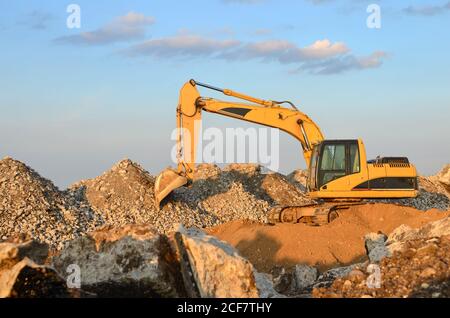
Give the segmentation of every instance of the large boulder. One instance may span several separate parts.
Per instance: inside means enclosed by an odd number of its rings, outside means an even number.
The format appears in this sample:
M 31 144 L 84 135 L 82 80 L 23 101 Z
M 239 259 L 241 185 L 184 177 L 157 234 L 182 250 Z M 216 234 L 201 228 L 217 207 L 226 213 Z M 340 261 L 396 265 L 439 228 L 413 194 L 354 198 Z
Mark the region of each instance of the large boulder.
M 253 266 L 249 261 L 239 255 L 238 251 L 233 247 L 226 243 L 195 228 L 187 229 L 181 226 L 175 236 L 182 264 L 181 268 L 184 280 L 189 296 L 194 297 L 196 296 L 210 298 L 220 297 L 221 298 L 237 298 L 258 297 L 259 294 L 255 279 Z
M 61 276 L 66 277 L 72 273 L 69 269 L 78 268 L 80 276 L 80 286 L 82 290 L 100 297 L 172 297 L 183 295 L 183 288 L 178 279 L 179 268 L 166 237 L 157 233 L 152 227 L 141 225 L 130 225 L 116 229 L 107 227 L 82 238 L 70 242 L 52 261 L 53 265 Z
M 404 225 L 402 225 L 394 230 L 389 236 L 386 242 L 387 248 L 391 254 L 397 251 L 403 250 L 406 242 L 412 240 L 423 239 L 427 239 L 435 237 L 439 237 L 443 236 L 450 235 L 450 216 L 439 220 L 429 223 L 422 227 L 418 229 L 414 229 Z
M 48 253 L 48 246 L 31 241 L 23 243 L 15 243 L 9 242 L 0 244 L 0 298 L 9 297 L 17 297 L 21 298 L 28 297 L 70 297 L 71 293 L 68 289 L 65 281 L 51 268 L 41 264 L 46 260 Z

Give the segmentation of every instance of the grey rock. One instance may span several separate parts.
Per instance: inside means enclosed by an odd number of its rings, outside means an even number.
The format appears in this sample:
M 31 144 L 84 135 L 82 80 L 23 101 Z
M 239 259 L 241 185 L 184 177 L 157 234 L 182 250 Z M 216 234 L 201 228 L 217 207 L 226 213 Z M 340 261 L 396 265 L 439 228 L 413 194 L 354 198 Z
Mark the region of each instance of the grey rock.
M 367 263 L 356 263 L 358 264 L 354 264 L 347 266 L 339 267 L 330 269 L 320 274 L 317 280 L 314 284 L 313 288 L 327 287 L 331 286 L 332 283 L 338 278 L 346 277 L 348 275 L 355 269 L 360 269 L 365 270 L 366 266 L 367 268 Z
M 238 251 L 232 246 L 209 235 L 198 229 L 186 229 L 180 225 L 177 243 L 181 255 L 187 255 L 187 262 L 198 290 L 200 297 L 214 298 L 218 297 L 223 298 L 236 298 L 259 297 L 259 292 L 256 286 L 253 266 L 249 261 L 239 255 Z M 189 278 L 185 276 L 187 273 L 183 271 L 185 285 Z
M 366 235 L 365 234 L 364 240 L 365 238 L 365 244 L 366 252 L 369 254 L 372 250 L 378 246 L 384 246 L 387 239 L 387 235 L 380 233 L 370 233 Z
M 255 280 L 259 295 L 260 298 L 285 298 L 286 296 L 279 293 L 274 289 L 274 287 L 271 275 L 266 273 L 261 273 L 254 271 Z
M 376 247 L 372 249 L 368 255 L 369 259 L 371 263 L 378 263 L 383 259 L 391 256 L 391 253 L 389 249 L 384 245 L 377 245 Z
M 131 297 L 170 297 L 179 296 L 182 291 L 181 286 L 177 285 L 177 264 L 168 261 L 171 250 L 166 238 L 152 231 L 143 234 L 141 226 L 135 232 L 132 227 L 128 227 L 125 231 L 107 230 L 71 241 L 60 253 L 53 258 L 52 263 L 54 267 L 61 276 L 67 278 L 67 269 L 73 264 L 80 268 L 82 290 L 93 293 L 98 296 Z
M 402 225 L 393 231 L 388 238 L 387 243 L 387 248 L 392 255 L 395 251 L 399 251 L 403 250 L 405 244 L 408 240 L 425 239 L 429 239 L 435 237 L 439 237 L 447 235 L 450 235 L 450 217 L 448 217 L 429 223 L 418 229 L 413 229 L 404 225 Z
M 294 271 L 294 275 L 295 287 L 297 291 L 304 289 L 313 285 L 318 277 L 318 270 L 314 267 L 309 266 L 304 264 L 297 264 L 295 267 Z

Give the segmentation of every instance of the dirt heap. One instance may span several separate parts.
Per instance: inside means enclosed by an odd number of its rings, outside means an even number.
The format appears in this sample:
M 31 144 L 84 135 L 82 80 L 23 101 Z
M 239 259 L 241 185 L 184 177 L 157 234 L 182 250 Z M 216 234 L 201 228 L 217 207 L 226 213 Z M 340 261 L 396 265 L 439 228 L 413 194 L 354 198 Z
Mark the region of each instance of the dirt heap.
M 450 269 L 448 265 L 450 262 L 450 236 L 443 236 L 424 240 L 415 240 L 407 241 L 403 251 L 395 252 L 392 257 L 383 259 L 380 264 L 381 281 L 380 288 L 369 288 L 367 285 L 367 274 L 361 271 L 358 275 L 354 275 L 351 277 L 346 277 L 335 280 L 330 288 L 322 288 L 314 289 L 313 294 L 314 297 L 431 297 L 435 298 L 439 297 L 446 298 L 450 297 Z
M 83 233 L 90 231 L 102 223 L 101 217 L 89 208 L 87 204 L 79 201 L 73 196 L 68 195 L 58 190 L 52 182 L 43 178 L 33 170 L 20 162 L 7 157 L 0 161 L 0 239 L 4 240 L 11 237 L 30 236 L 42 242 L 61 247 L 63 241 L 69 240 L 79 236 Z
M 424 212 L 412 208 L 385 204 L 370 204 L 360 206 L 355 206 L 341 213 L 340 217 L 328 225 L 317 227 L 313 227 L 302 224 L 278 224 L 274 226 L 258 224 L 241 221 L 237 221 L 209 229 L 210 233 L 229 243 L 238 249 L 242 255 L 250 260 L 259 271 L 268 272 L 276 266 L 282 266 L 288 269 L 298 264 L 306 264 L 317 267 L 321 271 L 336 267 L 367 261 L 366 251 L 364 245 L 364 237 L 367 233 L 380 231 L 387 235 L 397 227 L 403 224 L 416 228 L 420 227 L 429 222 L 446 217 L 449 213 L 432 210 Z

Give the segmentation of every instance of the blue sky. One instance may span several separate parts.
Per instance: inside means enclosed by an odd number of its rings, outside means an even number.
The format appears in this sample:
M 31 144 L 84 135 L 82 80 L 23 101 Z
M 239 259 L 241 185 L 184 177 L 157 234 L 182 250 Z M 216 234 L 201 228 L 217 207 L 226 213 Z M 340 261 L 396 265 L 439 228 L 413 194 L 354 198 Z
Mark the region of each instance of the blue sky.
M 175 124 L 175 110 L 180 86 L 190 78 L 267 99 L 290 99 L 318 123 L 327 138 L 363 138 L 369 155 L 406 155 L 423 174 L 432 174 L 450 161 L 449 137 L 450 133 L 450 2 L 445 0 L 427 1 L 297 0 L 124 1 L 28 1 L 0 2 L 0 152 L 0 157 L 8 155 L 25 162 L 61 187 L 83 178 L 96 176 L 122 158 L 128 157 L 140 163 L 153 174 L 171 164 L 170 151 L 173 145 L 170 135 Z M 304 167 L 299 144 L 290 137 L 283 135 L 281 145 L 281 172 Z M 203 127 L 252 127 L 238 121 L 206 114 Z M 81 29 L 70 29 L 66 27 L 67 5 L 77 3 L 81 9 Z M 367 28 L 367 5 L 377 3 L 381 9 L 381 29 Z

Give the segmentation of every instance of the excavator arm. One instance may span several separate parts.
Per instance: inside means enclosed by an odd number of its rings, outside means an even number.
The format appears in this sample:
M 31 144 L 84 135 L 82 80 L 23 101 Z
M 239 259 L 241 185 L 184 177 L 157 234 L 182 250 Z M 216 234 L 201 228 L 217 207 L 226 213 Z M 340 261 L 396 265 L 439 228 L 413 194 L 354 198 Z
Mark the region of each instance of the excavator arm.
M 198 137 L 202 111 L 214 113 L 282 130 L 296 138 L 301 144 L 305 161 L 308 167 L 314 145 L 321 142 L 324 138 L 318 126 L 305 114 L 301 112 L 291 103 L 287 101 L 282 102 L 259 99 L 226 89 L 222 89 L 190 80 L 184 84 L 180 92 L 179 103 L 177 109 L 177 152 L 178 166 L 177 171 L 168 168 L 158 176 L 155 185 L 155 194 L 157 205 L 173 190 L 192 181 L 195 168 Z M 249 103 L 241 103 L 229 102 L 200 96 L 197 87 L 199 86 L 218 91 L 226 95 L 240 99 Z M 282 104 L 290 104 L 290 108 L 283 107 Z

